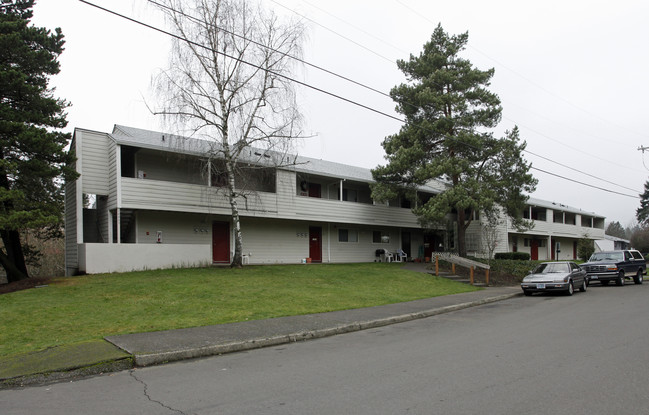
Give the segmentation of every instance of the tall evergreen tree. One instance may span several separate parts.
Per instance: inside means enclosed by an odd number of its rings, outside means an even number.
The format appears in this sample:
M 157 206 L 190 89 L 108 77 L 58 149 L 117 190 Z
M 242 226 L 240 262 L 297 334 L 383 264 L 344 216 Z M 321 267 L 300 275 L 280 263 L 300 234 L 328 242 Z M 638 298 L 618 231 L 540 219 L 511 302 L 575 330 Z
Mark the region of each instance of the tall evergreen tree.
M 473 67 L 470 61 L 459 56 L 468 42 L 468 33 L 450 37 L 439 24 L 419 56 L 411 55 L 408 61 L 400 60 L 396 63 L 406 76 L 407 82 L 392 89 L 391 96 L 397 104 L 397 111 L 405 116 L 406 122 L 397 134 L 387 137 L 383 143 L 388 164 L 372 170 L 376 183 L 373 187 L 373 197 L 378 200 L 390 199 L 405 188 L 413 195 L 417 186 L 433 180 L 440 180 L 446 183 L 446 190 L 423 205 L 418 205 L 414 210 L 423 224 L 441 222 L 453 211 L 457 228 L 458 251 L 461 256 L 466 256 L 465 233 L 476 211 L 491 213 L 500 205 L 519 227 L 530 226 L 521 216 L 527 197 L 523 192 L 533 192 L 537 182 L 529 172 L 530 166 L 521 155 L 527 144 L 520 141 L 518 128 L 514 127 L 504 138 L 496 139 L 488 129 L 495 127 L 500 120 L 502 110 L 498 96 L 488 90 L 494 69 L 483 71 Z
M 624 239 L 626 238 L 626 231 L 622 225 L 617 221 L 613 221 L 611 222 L 610 222 L 606 229 L 605 234 L 608 235 L 618 237 Z
M 65 109 L 70 105 L 64 100 L 54 97 L 53 90 L 48 87 L 50 77 L 60 71 L 58 59 L 63 50 L 64 41 L 60 28 L 53 32 L 30 25 L 34 0 L 0 0 L 0 234 L 3 244 L 0 254 L 0 264 L 4 267 L 9 282 L 28 278 L 25 255 L 30 249 L 21 239 L 21 232 L 31 228 L 47 238 L 60 234 L 62 221 L 63 201 L 61 182 L 64 177 L 74 177 L 74 170 L 65 165 L 74 161 L 74 157 L 64 151 L 71 135 L 56 131 L 67 125 Z
M 639 223 L 645 227 L 649 225 L 649 181 L 647 181 L 644 186 L 644 192 L 640 196 L 641 199 L 640 206 L 636 211 L 636 217 Z

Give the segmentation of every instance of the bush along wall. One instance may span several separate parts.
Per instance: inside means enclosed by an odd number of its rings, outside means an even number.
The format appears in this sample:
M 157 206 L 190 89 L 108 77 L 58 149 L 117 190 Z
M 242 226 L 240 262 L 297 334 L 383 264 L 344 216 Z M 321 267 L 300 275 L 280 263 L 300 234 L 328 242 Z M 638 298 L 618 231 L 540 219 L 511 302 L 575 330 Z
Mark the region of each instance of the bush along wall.
M 507 252 L 505 253 L 496 253 L 494 258 L 496 259 L 513 260 L 518 260 L 529 261 L 530 259 L 530 255 L 529 253 L 521 252 Z

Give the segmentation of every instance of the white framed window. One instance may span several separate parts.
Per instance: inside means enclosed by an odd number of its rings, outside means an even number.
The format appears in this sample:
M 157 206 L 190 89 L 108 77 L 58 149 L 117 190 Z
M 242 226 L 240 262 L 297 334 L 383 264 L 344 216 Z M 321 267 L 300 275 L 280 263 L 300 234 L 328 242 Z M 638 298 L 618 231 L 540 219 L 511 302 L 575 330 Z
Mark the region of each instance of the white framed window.
M 380 231 L 373 231 L 373 243 L 390 243 L 390 234 L 386 232 Z
M 342 228 L 338 230 L 338 240 L 339 242 L 350 243 L 354 243 L 358 242 L 358 231 L 354 229 L 344 229 Z

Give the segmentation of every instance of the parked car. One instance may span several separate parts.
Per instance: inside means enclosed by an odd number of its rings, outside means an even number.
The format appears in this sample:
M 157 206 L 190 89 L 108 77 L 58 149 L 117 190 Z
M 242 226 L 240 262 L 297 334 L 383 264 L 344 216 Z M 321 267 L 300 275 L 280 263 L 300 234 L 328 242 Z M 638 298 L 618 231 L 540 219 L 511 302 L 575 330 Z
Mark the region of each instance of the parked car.
M 614 251 L 608 251 L 596 252 L 589 258 L 588 262 L 581 265 L 582 268 L 586 270 L 589 281 L 598 281 L 603 285 L 608 285 L 610 281 L 615 281 L 617 286 L 624 286 L 626 277 L 627 278 L 632 276 L 635 284 L 642 284 L 647 267 L 646 262 L 641 253 L 635 250 L 618 250 Z
M 582 292 L 586 291 L 588 283 L 586 272 L 573 262 L 564 261 L 558 262 L 545 262 L 540 264 L 528 275 L 522 280 L 521 287 L 524 294 L 528 296 L 536 292 L 548 292 L 557 291 L 564 292 L 568 295 L 573 295 L 576 286 Z

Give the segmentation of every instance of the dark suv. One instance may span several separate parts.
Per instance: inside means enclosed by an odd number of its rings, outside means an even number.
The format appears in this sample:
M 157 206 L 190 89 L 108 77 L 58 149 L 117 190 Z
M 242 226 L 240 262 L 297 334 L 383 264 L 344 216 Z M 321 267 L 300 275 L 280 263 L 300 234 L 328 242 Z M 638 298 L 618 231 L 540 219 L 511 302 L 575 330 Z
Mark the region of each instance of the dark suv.
M 608 285 L 610 281 L 615 281 L 617 286 L 622 286 L 625 282 L 625 278 L 633 276 L 635 284 L 642 284 L 646 268 L 646 262 L 641 253 L 635 250 L 618 250 L 614 251 L 608 251 L 596 252 L 589 258 L 588 262 L 579 266 L 586 271 L 589 282 L 598 281 L 603 285 Z

